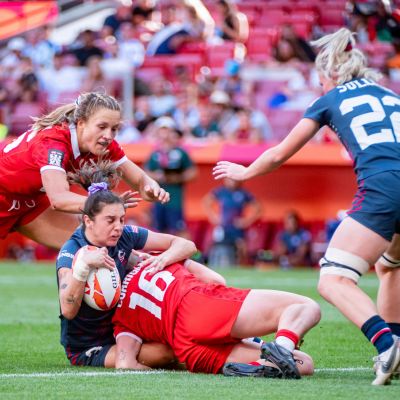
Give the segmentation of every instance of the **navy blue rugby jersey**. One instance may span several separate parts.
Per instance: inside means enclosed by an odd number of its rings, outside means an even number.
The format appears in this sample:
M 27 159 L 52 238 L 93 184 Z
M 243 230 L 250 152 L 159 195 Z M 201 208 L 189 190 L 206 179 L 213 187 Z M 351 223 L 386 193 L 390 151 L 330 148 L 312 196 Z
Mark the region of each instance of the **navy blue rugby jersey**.
M 113 330 L 111 321 L 115 310 L 105 311 L 95 310 L 82 301 L 81 307 L 75 318 L 71 320 L 64 318 L 60 312 L 61 326 L 61 344 L 69 350 L 75 352 L 98 346 L 102 346 L 115 343 L 113 335 Z M 128 271 L 127 263 L 132 249 L 142 249 L 147 241 L 148 233 L 147 229 L 134 226 L 126 225 L 123 230 L 123 234 L 115 247 L 108 247 L 109 254 L 114 260 L 118 269 L 122 281 Z M 79 227 L 64 245 L 60 251 L 56 263 L 57 273 L 60 268 L 72 268 L 72 262 L 75 254 L 81 247 L 92 244 L 86 238 L 81 227 Z M 57 275 L 57 284 L 58 282 L 58 273 Z
M 309 118 L 316 121 L 322 126 L 327 125 L 336 132 L 340 140 L 346 148 L 353 160 L 357 179 L 361 180 L 378 173 L 393 170 L 400 170 L 400 97 L 390 90 L 385 88 L 366 78 L 362 78 L 349 81 L 331 90 L 311 104 L 304 114 L 304 118 Z

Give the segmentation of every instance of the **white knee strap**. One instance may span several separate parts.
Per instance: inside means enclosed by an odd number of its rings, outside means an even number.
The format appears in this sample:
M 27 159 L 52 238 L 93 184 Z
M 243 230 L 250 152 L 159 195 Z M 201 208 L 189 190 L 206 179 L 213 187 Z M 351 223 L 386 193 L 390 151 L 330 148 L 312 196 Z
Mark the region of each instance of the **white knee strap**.
M 369 263 L 360 257 L 349 252 L 334 248 L 328 248 L 324 256 L 319 263 L 321 268 L 320 275 L 339 275 L 350 279 L 358 283 L 359 278 L 370 269 Z
M 386 267 L 391 268 L 399 268 L 400 266 L 400 260 L 397 260 L 393 258 L 387 253 L 386 252 L 379 258 L 378 262 Z

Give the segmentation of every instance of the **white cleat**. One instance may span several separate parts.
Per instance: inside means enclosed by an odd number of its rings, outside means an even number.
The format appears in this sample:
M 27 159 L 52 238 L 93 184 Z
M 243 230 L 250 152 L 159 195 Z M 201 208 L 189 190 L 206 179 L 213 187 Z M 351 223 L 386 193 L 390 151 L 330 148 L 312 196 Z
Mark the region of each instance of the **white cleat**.
M 387 351 L 373 358 L 374 364 L 374 369 L 376 374 L 376 378 L 372 383 L 372 385 L 381 385 L 390 384 L 391 377 L 396 374 L 397 370 L 400 366 L 400 338 L 396 337 L 393 344 Z

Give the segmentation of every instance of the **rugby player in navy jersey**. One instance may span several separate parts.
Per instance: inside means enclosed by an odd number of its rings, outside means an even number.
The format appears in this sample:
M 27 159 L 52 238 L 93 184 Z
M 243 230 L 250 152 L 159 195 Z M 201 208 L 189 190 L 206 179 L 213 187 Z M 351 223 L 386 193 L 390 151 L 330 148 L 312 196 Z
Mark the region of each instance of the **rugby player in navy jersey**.
M 389 383 L 392 376 L 398 373 L 400 362 L 400 206 L 400 96 L 378 84 L 379 74 L 368 68 L 364 54 L 355 47 L 355 39 L 348 29 L 343 28 L 332 34 L 327 35 L 312 43 L 321 49 L 316 59 L 316 66 L 324 94 L 309 106 L 303 117 L 282 142 L 266 151 L 247 167 L 226 161 L 219 162 L 214 168 L 213 173 L 216 179 L 228 177 L 240 181 L 270 172 L 277 168 L 304 146 L 318 131 L 322 126 L 327 125 L 334 130 L 354 161 L 354 168 L 357 175 L 358 189 L 351 209 L 336 231 L 323 258 L 320 262 L 321 270 L 318 288 L 321 295 L 340 310 L 348 319 L 358 326 L 367 338 L 376 348 L 378 356 L 374 357 L 374 368 L 376 376 L 372 384 L 379 385 Z M 377 306 L 358 286 L 358 280 L 374 263 L 381 279 Z
M 116 218 L 116 210 L 124 206 L 116 195 L 106 189 L 115 185 L 116 170 L 115 163 L 104 161 L 99 164 L 86 164 L 74 174 L 70 174 L 71 181 L 80 184 L 90 192 L 83 209 L 83 222 L 61 249 L 56 262 L 61 314 L 61 342 L 72 365 L 86 365 L 111 368 L 115 366 L 115 343 L 111 321 L 115 310 L 99 311 L 82 302 L 85 285 L 90 269 L 103 266 L 112 269 L 116 264 L 122 281 L 129 270 L 128 261 L 133 249 L 140 249 L 146 252 L 157 250 L 162 252 L 155 256 L 148 255 L 141 261 L 156 272 L 167 265 L 189 258 L 196 250 L 194 243 L 185 239 L 175 236 L 158 233 L 134 226 L 123 225 L 123 216 Z M 142 348 L 139 358 L 143 364 L 153 367 L 165 366 L 175 359 L 170 347 L 160 343 L 147 343 Z M 224 278 L 215 272 L 202 265 L 191 260 L 186 260 L 185 264 L 190 271 L 205 282 L 225 283 Z M 83 264 L 71 266 L 75 253 L 84 247 Z M 89 251 L 85 246 L 94 245 L 99 248 Z

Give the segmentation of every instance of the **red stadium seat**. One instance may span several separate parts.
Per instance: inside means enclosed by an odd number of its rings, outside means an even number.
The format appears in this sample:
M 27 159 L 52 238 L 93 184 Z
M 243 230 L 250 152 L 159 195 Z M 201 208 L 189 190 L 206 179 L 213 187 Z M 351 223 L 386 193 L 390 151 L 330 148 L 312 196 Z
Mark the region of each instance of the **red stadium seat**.
M 43 104 L 31 102 L 20 102 L 22 103 L 17 103 L 12 112 L 10 118 L 10 135 L 19 135 L 26 131 L 33 122 L 31 117 L 37 117 L 43 114 L 46 110 Z

